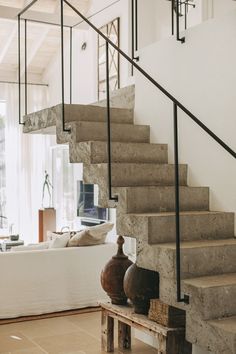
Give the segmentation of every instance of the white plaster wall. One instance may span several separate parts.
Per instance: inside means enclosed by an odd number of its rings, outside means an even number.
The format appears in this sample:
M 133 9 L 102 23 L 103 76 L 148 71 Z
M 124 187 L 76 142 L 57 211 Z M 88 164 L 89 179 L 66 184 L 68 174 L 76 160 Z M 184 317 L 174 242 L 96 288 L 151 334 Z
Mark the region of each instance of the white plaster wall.
M 236 56 L 235 40 L 236 36 L 236 11 L 223 18 L 209 21 L 188 31 L 185 46 L 172 39 L 168 39 L 149 46 L 142 51 L 140 64 L 145 69 L 174 95 L 201 120 L 230 146 L 236 151 L 236 139 L 235 135 L 236 127 L 236 92 L 235 88 L 236 78 L 235 66 Z M 189 164 L 189 185 L 206 185 L 211 187 L 211 209 L 236 212 L 236 190 L 235 186 L 236 174 L 236 167 L 235 160 L 202 131 L 197 125 L 180 112 L 179 116 L 180 126 L 180 162 Z M 173 162 L 173 137 L 172 104 L 144 78 L 136 74 L 136 123 L 151 124 L 151 141 L 169 144 L 169 161 Z

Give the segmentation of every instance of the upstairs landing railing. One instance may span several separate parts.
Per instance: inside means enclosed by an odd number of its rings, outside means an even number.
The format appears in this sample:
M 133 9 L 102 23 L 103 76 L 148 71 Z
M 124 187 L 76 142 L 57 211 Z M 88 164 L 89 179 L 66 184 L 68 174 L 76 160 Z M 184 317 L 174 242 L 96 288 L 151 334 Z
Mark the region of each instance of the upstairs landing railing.
M 108 165 L 108 189 L 109 199 L 117 202 L 118 198 L 112 194 L 112 161 L 111 146 L 112 142 L 111 127 L 110 87 L 109 82 L 109 46 L 113 47 L 121 56 L 125 59 L 142 75 L 160 91 L 172 102 L 173 106 L 174 145 L 174 155 L 175 177 L 175 207 L 176 241 L 176 271 L 177 293 L 177 301 L 187 303 L 189 302 L 189 298 L 186 294 L 182 294 L 181 287 L 181 236 L 180 213 L 180 196 L 179 173 L 179 157 L 178 114 L 179 110 L 183 112 L 192 120 L 207 134 L 229 154 L 236 160 L 236 152 L 232 149 L 200 120 L 188 109 L 143 69 L 137 62 L 118 47 L 108 38 L 87 18 L 67 0 L 60 0 L 61 12 L 61 21 L 60 25 L 61 31 L 61 53 L 62 75 L 62 124 L 64 132 L 70 132 L 65 126 L 64 111 L 64 44 L 63 37 L 64 39 L 63 5 L 66 4 L 92 29 L 106 41 L 106 68 L 107 108 L 107 143 Z M 19 13 L 18 18 L 19 24 L 21 20 L 21 16 L 38 0 L 33 0 L 28 6 Z M 21 99 L 20 92 L 20 85 L 21 73 L 19 64 L 19 107 Z M 19 26 L 18 40 L 19 42 L 19 62 L 20 60 L 20 24 Z M 21 120 L 21 112 L 19 108 L 19 124 L 24 124 Z M 27 72 L 25 75 L 25 85 L 27 88 Z M 25 28 L 25 32 L 27 35 L 27 28 Z M 27 65 L 27 54 L 25 60 Z M 25 26 L 27 26 L 27 22 L 25 22 Z M 70 85 L 70 91 L 72 88 Z

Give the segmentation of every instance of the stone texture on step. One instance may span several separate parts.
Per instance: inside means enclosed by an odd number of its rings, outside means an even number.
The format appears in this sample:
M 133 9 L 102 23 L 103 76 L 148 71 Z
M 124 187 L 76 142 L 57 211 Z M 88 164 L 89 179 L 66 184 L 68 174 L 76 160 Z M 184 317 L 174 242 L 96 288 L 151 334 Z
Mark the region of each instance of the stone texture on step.
M 163 144 L 132 143 L 126 143 L 112 142 L 111 146 L 112 156 L 112 162 L 114 163 L 118 162 L 127 163 L 133 162 L 134 163 L 157 163 L 159 164 L 168 162 L 168 150 L 167 145 Z M 74 163 L 83 162 L 87 164 L 102 163 L 107 163 L 107 143 L 98 141 L 88 141 L 90 142 L 73 143 L 73 141 L 70 145 L 70 162 Z
M 167 185 L 174 185 L 174 166 L 170 164 L 162 164 L 122 163 L 112 163 L 112 186 L 115 187 L 141 186 L 148 185 L 152 186 Z M 100 189 L 107 189 L 107 164 L 95 164 L 91 165 L 84 165 L 84 173 L 85 183 L 94 183 L 96 184 L 103 179 L 106 185 L 102 185 Z M 179 171 L 180 179 L 180 185 L 186 185 L 187 181 L 187 165 L 180 165 Z
M 175 242 L 176 237 L 175 224 L 175 213 L 166 213 L 147 213 L 119 215 L 119 220 L 117 220 L 117 230 L 118 234 L 129 236 L 135 236 L 145 238 L 149 244 L 155 244 L 171 242 Z M 234 214 L 232 213 L 201 211 L 196 211 L 188 212 L 181 212 L 180 218 L 181 236 L 181 241 L 188 241 L 201 240 L 230 238 L 234 237 Z
M 112 107 L 125 108 L 133 109 L 134 108 L 135 100 L 135 87 L 134 85 L 130 85 L 125 87 L 118 90 L 112 91 L 110 93 L 110 106 Z M 103 107 L 107 107 L 107 100 L 105 99 L 94 103 L 94 105 Z
M 107 122 L 107 107 L 101 107 L 93 105 L 65 104 L 65 122 L 79 121 L 88 122 Z M 133 124 L 133 109 L 121 108 L 111 108 L 110 114 L 111 122 L 115 123 L 126 124 Z
M 236 316 L 228 317 L 220 319 L 215 320 L 205 321 L 198 317 L 197 312 L 193 313 L 186 311 L 186 339 L 192 343 L 207 349 L 214 354 L 236 354 Z
M 233 317 L 224 318 L 216 320 L 213 320 L 208 322 L 210 326 L 214 329 L 220 339 L 225 345 L 228 349 L 227 348 L 224 353 L 221 349 L 219 352 L 219 348 L 215 348 L 216 352 L 216 354 L 235 354 L 236 352 L 236 316 L 231 316 Z
M 236 238 L 231 239 L 191 241 L 181 243 L 181 276 L 183 280 L 191 278 L 211 275 L 215 275 L 227 273 L 236 273 Z M 138 266 L 148 269 L 158 271 L 163 278 L 176 279 L 176 247 L 175 243 L 170 243 L 155 245 L 147 245 L 145 241 L 137 240 L 137 262 Z
M 111 124 L 111 138 L 112 142 L 146 143 L 150 142 L 150 126 L 127 124 Z M 107 124 L 99 122 L 81 122 L 76 122 L 76 142 L 91 141 L 107 141 Z
M 166 164 L 146 164 L 124 163 L 112 163 L 112 187 L 121 187 L 151 185 L 174 185 L 174 166 Z M 99 206 L 104 207 L 114 207 L 114 203 L 110 203 L 108 199 L 108 175 L 107 164 L 94 164 L 88 165 L 84 164 L 83 177 L 85 183 L 99 184 Z M 187 165 L 180 165 L 180 185 L 186 185 L 187 181 Z M 113 188 L 113 193 L 114 195 L 115 188 Z
M 60 104 L 55 106 L 38 111 L 34 113 L 29 114 L 23 118 L 25 123 L 23 130 L 24 133 L 36 132 L 40 132 L 42 134 L 55 134 L 55 126 L 58 125 L 60 126 L 62 122 L 62 105 Z M 75 121 L 98 122 L 107 122 L 107 111 L 105 107 L 99 107 L 91 105 L 85 105 L 65 104 L 65 123 L 75 122 Z M 111 108 L 111 122 L 115 123 L 128 124 L 133 124 L 133 109 L 117 108 Z
M 56 106 L 49 108 L 38 111 L 34 113 L 29 114 L 26 116 L 24 116 L 24 121 L 23 132 L 26 133 L 34 133 L 36 132 L 42 134 L 56 134 L 56 122 L 59 115 L 61 118 L 61 107 L 57 106 Z
M 165 212 L 170 212 L 175 210 L 175 186 L 149 186 L 145 187 L 139 186 L 141 187 L 136 187 L 118 188 L 115 190 L 119 196 L 119 208 L 124 213 L 142 213 Z M 209 187 L 186 187 L 182 186 L 180 189 L 180 207 L 182 211 L 198 211 L 202 210 L 206 211 L 209 210 Z
M 184 281 L 184 286 L 183 288 L 184 292 L 190 295 L 190 310 L 194 313 L 198 312 L 198 316 L 205 320 L 214 319 L 222 317 L 228 317 L 236 314 L 236 273 L 231 273 L 227 274 L 223 274 L 212 276 L 208 276 L 190 279 Z

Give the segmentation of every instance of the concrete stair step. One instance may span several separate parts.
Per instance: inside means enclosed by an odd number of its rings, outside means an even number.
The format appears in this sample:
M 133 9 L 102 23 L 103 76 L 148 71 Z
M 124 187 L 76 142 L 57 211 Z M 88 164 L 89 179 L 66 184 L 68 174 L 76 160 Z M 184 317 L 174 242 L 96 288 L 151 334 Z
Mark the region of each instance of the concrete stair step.
M 67 104 L 65 104 L 65 122 L 73 122 L 77 121 L 92 122 L 107 122 L 107 109 L 105 105 L 105 107 L 94 105 Z M 115 123 L 128 124 L 133 124 L 134 118 L 133 109 L 121 108 L 117 108 L 111 107 L 110 114 L 111 122 Z
M 215 336 L 219 339 L 215 340 L 215 345 L 214 350 L 216 354 L 235 354 L 236 352 L 236 316 L 231 316 L 231 317 L 208 321 L 208 323 L 212 328 L 215 334 Z M 218 344 L 219 341 L 222 344 Z
M 30 133 L 35 132 L 43 134 L 55 134 L 56 132 L 55 127 L 58 126 L 57 133 L 61 134 L 60 130 L 62 125 L 62 105 L 60 104 L 55 106 L 48 108 L 26 115 L 24 119 L 25 124 L 23 128 L 23 133 Z M 65 122 L 68 123 L 81 121 L 90 122 L 107 122 L 107 111 L 106 107 L 101 107 L 94 105 L 65 104 Z M 133 109 L 119 108 L 111 108 L 111 122 L 115 123 L 126 124 L 133 124 Z
M 115 187 L 141 186 L 162 185 L 174 185 L 174 166 L 169 164 L 164 164 L 123 163 L 112 163 L 112 186 Z M 107 191 L 107 164 L 93 164 L 91 165 L 84 165 L 84 179 L 85 183 L 92 183 L 100 185 L 100 191 Z M 180 175 L 180 185 L 186 185 L 187 181 L 187 165 L 180 165 L 179 173 Z
M 196 277 L 210 276 L 227 273 L 236 273 L 236 241 L 235 237 L 230 239 L 211 240 L 191 241 L 186 241 L 181 243 L 181 276 L 183 280 Z M 146 245 L 146 243 L 138 240 L 137 247 L 137 261 L 139 266 L 147 269 L 159 271 L 161 276 L 172 281 L 176 279 L 176 247 L 175 243 L 168 243 L 156 245 Z
M 202 348 L 206 348 L 210 353 L 219 354 L 236 354 L 236 316 L 232 316 L 218 319 L 205 321 L 198 317 L 198 313 L 196 312 L 186 311 L 186 339 L 190 342 Z
M 166 144 L 133 143 L 119 142 L 113 142 L 111 146 L 112 154 L 112 162 L 115 163 L 121 162 L 124 163 L 134 162 L 132 163 L 168 163 L 168 148 Z M 83 162 L 87 164 L 107 163 L 107 142 L 93 141 L 88 142 L 72 143 L 70 145 L 70 162 L 74 163 Z
M 119 220 L 117 220 L 117 226 L 118 234 L 129 236 L 134 236 L 141 237 L 140 236 L 150 244 L 157 244 L 169 242 L 175 242 L 176 233 L 175 228 L 175 212 L 161 213 L 137 213 L 133 214 L 119 215 Z M 185 211 L 180 213 L 180 223 L 181 237 L 182 241 L 204 240 L 230 238 L 234 237 L 234 213 L 217 212 L 207 211 Z
M 150 143 L 150 127 L 144 125 L 122 124 L 111 124 L 111 138 L 112 142 L 119 142 Z M 87 122 L 81 121 L 76 123 L 76 142 L 91 141 L 107 141 L 107 127 L 106 123 L 98 122 Z
M 190 279 L 184 281 L 184 292 L 190 295 L 190 305 L 192 313 L 197 312 L 202 319 L 207 320 L 236 315 L 236 273 L 229 273 L 227 274 L 223 274 L 212 276 L 208 276 Z
M 175 186 L 140 186 L 138 187 L 127 187 L 118 188 L 114 191 L 119 195 L 119 209 L 121 209 L 122 213 L 149 213 L 173 212 L 175 209 Z M 209 187 L 198 187 L 180 186 L 180 207 L 182 211 L 205 211 L 209 210 Z

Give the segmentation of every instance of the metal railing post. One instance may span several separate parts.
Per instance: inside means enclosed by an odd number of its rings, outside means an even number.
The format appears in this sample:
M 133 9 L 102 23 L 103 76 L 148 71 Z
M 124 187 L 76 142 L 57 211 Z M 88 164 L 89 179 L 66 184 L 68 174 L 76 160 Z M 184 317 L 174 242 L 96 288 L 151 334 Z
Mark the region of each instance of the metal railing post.
M 180 7 L 180 1 L 178 0 L 176 0 L 176 24 L 177 30 L 176 28 L 177 32 L 177 41 L 180 41 L 181 43 L 185 43 L 185 37 L 180 38 L 180 11 L 179 13 Z
M 171 0 L 171 21 L 172 31 L 172 35 L 174 35 L 175 31 L 175 26 L 174 15 L 175 17 L 174 11 L 175 13 L 174 9 L 175 11 L 175 0 Z
M 61 76 L 62 82 L 61 80 L 62 87 L 61 85 L 62 93 L 62 128 L 63 132 L 71 132 L 71 130 L 69 129 L 65 129 L 65 98 L 64 79 L 64 13 L 63 8 L 64 4 L 64 0 L 60 0 L 60 4 L 61 20 L 60 26 L 61 28 Z
M 131 42 L 132 60 L 140 61 L 139 60 L 139 56 L 135 57 L 135 51 L 139 50 L 138 49 L 138 5 L 137 0 L 131 0 Z M 132 66 L 132 77 L 133 75 L 133 64 Z
M 25 86 L 24 84 L 25 88 L 25 115 L 27 115 L 28 111 L 27 107 L 28 103 L 28 95 L 27 78 L 27 21 L 25 18 L 24 22 L 25 20 Z
M 72 76 L 73 72 L 73 33 L 72 31 L 73 29 L 74 28 L 70 27 L 70 104 L 72 104 L 72 93 L 73 95 L 72 88 L 73 83 L 72 79 L 73 80 Z
M 111 122 L 110 95 L 110 85 L 109 80 L 110 82 L 109 71 L 109 64 L 110 66 L 109 59 L 109 44 L 106 40 L 106 89 L 107 109 L 107 144 L 108 164 L 108 188 L 109 200 L 119 201 L 117 196 L 112 197 L 112 161 L 111 154 L 112 156 L 111 143 Z
M 181 242 L 180 227 L 180 197 L 179 168 L 179 163 L 178 140 L 178 107 L 176 103 L 173 104 L 174 114 L 174 154 L 175 176 L 175 216 L 176 238 L 176 272 L 177 294 L 177 301 L 182 302 L 189 303 L 189 298 L 186 294 L 182 298 L 181 289 L 181 251 L 180 246 Z
M 18 101 L 19 109 L 19 115 L 18 120 L 19 118 L 19 124 L 23 124 L 21 122 L 21 22 L 20 15 L 18 15 L 18 93 L 19 103 Z

